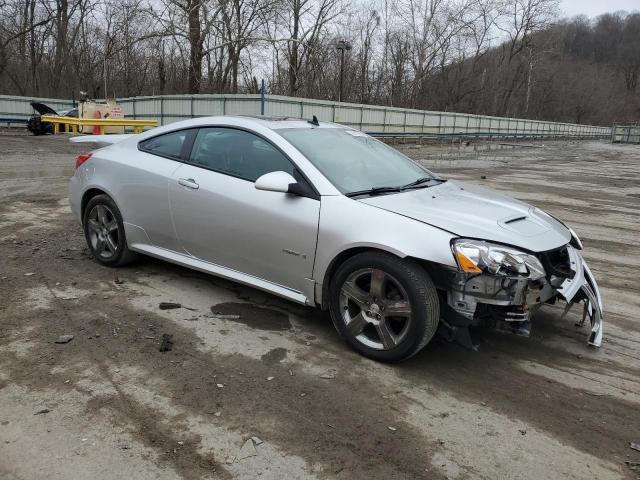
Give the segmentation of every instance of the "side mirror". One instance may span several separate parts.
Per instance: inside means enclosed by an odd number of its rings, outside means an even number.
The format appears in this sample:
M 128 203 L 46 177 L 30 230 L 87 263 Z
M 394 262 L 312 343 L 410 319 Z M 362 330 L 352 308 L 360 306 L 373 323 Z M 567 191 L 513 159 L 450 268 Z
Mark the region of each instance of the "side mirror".
M 256 189 L 260 190 L 285 193 L 290 193 L 290 187 L 297 184 L 297 181 L 290 174 L 283 171 L 276 171 L 274 172 L 267 173 L 261 176 L 255 181 L 254 185 Z

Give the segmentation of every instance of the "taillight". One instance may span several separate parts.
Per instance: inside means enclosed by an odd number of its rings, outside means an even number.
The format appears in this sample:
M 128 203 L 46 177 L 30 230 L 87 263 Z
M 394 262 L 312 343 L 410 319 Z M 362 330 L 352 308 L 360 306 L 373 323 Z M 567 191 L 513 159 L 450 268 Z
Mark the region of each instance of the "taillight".
M 85 153 L 80 155 L 79 155 L 76 160 L 75 167 L 77 169 L 84 163 L 91 158 L 92 154 L 93 153 Z

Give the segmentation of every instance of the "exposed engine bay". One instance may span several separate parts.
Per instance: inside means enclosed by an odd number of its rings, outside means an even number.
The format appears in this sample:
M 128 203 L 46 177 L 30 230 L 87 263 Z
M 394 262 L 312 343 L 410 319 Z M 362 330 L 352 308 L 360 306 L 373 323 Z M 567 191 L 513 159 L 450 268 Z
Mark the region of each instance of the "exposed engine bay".
M 599 289 L 589 268 L 576 247 L 568 244 L 560 248 L 534 255 L 527 255 L 519 264 L 512 259 L 501 259 L 501 271 L 496 265 L 491 272 L 490 267 L 478 272 L 469 272 L 469 266 L 461 265 L 462 269 L 451 269 L 439 280 L 446 282 L 446 305 L 443 309 L 443 324 L 450 337 L 467 346 L 473 346 L 468 331 L 469 326 L 488 326 L 497 330 L 524 336 L 530 336 L 532 315 L 543 305 L 565 300 L 566 306 L 562 318 L 577 304 L 583 304 L 582 319 L 575 326 L 583 326 L 589 318 L 591 328 L 587 341 L 590 346 L 601 347 L 603 332 L 603 310 Z M 513 265 L 511 269 L 504 269 L 504 263 Z M 519 265 L 526 266 L 518 271 Z

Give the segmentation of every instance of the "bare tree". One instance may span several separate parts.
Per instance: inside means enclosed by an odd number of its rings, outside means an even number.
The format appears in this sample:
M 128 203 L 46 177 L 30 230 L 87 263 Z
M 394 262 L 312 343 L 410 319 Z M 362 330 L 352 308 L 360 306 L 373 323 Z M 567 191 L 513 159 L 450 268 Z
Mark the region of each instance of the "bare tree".
M 280 28 L 276 31 L 289 40 L 287 42 L 286 56 L 288 72 L 288 94 L 296 97 L 301 83 L 300 72 L 304 69 L 314 49 L 321 48 L 320 40 L 327 26 L 340 12 L 338 0 L 285 0 L 285 7 L 279 16 Z
M 606 122 L 640 117 L 640 100 L 637 95 L 640 72 L 640 14 L 612 13 L 590 20 L 584 17 L 558 21 L 556 13 L 557 0 L 367 0 L 367 4 L 353 0 L 0 0 L 0 93 L 67 97 L 80 90 L 88 90 L 93 97 L 128 96 L 164 93 L 257 92 L 260 77 L 266 79 L 270 93 L 330 99 L 336 98 L 341 59 L 336 49 L 337 39 L 346 39 L 354 48 L 344 56 L 344 98 L 370 103 L 497 115 L 514 115 L 563 121 Z

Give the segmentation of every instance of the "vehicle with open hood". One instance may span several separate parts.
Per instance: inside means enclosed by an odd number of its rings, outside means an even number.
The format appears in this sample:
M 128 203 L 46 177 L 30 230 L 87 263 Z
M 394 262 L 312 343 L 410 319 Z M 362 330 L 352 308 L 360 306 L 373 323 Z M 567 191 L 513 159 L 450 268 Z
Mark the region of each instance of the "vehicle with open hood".
M 74 107 L 75 108 L 57 111 L 45 104 L 40 102 L 31 102 L 30 104 L 37 114 L 30 117 L 27 123 L 27 129 L 35 135 L 41 135 L 49 133 L 53 133 L 53 124 L 41 121 L 41 116 L 44 115 L 62 116 L 77 118 L 78 116 L 78 108 Z

